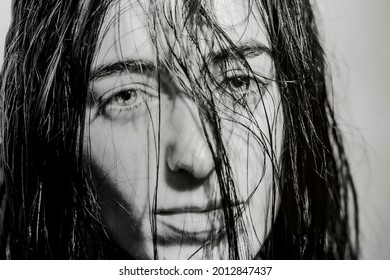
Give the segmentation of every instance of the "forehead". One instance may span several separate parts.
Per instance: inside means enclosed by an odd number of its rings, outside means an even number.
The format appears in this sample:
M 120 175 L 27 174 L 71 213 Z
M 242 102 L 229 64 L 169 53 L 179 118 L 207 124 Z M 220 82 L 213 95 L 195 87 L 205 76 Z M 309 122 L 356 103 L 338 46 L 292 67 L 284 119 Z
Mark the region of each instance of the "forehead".
M 94 65 L 99 64 L 111 63 L 126 58 L 141 58 L 150 59 L 155 57 L 155 48 L 151 38 L 151 30 L 153 23 L 157 23 L 156 33 L 158 34 L 156 38 L 164 38 L 163 42 L 156 42 L 166 51 L 173 48 L 164 48 L 164 44 L 176 41 L 178 37 L 174 30 L 169 28 L 169 23 L 164 21 L 164 16 L 170 15 L 176 24 L 176 32 L 181 29 L 180 40 L 186 41 L 185 30 L 184 25 L 185 19 L 179 18 L 183 9 L 181 0 L 166 0 L 164 14 L 159 14 L 161 20 L 157 21 L 151 13 L 151 8 L 148 1 L 144 0 L 120 0 L 114 2 L 111 6 L 104 20 L 99 38 L 99 47 L 95 57 Z M 210 8 L 212 17 L 218 25 L 234 44 L 253 40 L 257 41 L 263 45 L 269 46 L 269 44 L 263 23 L 262 23 L 260 14 L 256 7 L 248 7 L 248 1 L 244 0 L 214 0 Z M 213 30 L 209 29 L 202 33 L 198 41 L 202 49 L 209 51 L 213 38 Z

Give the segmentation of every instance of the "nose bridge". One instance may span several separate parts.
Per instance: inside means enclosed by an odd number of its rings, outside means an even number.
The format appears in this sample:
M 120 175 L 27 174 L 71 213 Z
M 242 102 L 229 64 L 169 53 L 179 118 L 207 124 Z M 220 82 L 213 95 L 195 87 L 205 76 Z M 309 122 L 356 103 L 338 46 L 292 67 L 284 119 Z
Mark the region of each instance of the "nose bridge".
M 210 174 L 214 167 L 212 155 L 207 142 L 199 112 L 199 110 L 195 102 L 183 95 L 181 95 L 176 97 L 172 110 L 169 117 L 169 126 L 170 128 L 166 151 L 166 158 L 168 166 L 171 171 L 177 172 L 183 170 L 188 172 L 196 178 L 200 179 L 205 178 Z

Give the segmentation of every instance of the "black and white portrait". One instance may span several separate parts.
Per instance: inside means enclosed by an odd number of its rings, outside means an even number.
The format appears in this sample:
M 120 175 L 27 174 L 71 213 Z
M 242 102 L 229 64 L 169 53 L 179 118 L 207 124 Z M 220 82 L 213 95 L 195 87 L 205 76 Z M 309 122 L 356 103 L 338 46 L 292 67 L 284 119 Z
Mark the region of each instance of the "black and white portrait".
M 4 44 L 0 84 L 0 258 L 5 259 L 319 259 L 390 259 L 390 221 L 388 217 L 390 192 L 387 182 L 387 170 L 390 166 L 389 131 L 388 126 L 390 98 L 386 83 L 390 74 L 389 37 L 386 32 L 388 3 L 383 1 L 352 1 L 266 0 L 100 0 L 58 0 L 54 1 L 8 0 L 1 34 Z

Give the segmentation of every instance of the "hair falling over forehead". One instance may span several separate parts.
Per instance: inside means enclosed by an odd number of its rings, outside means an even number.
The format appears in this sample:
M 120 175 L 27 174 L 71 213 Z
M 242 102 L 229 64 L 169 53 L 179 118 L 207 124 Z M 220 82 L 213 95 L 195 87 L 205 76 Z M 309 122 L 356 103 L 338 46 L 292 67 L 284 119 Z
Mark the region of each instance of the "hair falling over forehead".
M 157 68 L 168 72 L 198 108 L 203 131 L 213 158 L 222 204 L 230 259 L 341 259 L 358 257 L 358 213 L 355 191 L 341 137 L 329 99 L 331 87 L 328 83 L 324 54 L 320 44 L 310 0 L 244 0 L 249 15 L 255 13 L 256 19 L 265 29 L 270 45 L 268 50 L 274 62 L 274 76 L 261 78 L 249 65 L 240 46 L 235 45 L 216 18 L 213 1 L 138 1 L 149 12 L 149 30 L 156 53 Z M 5 179 L 1 189 L 2 203 L 0 219 L 0 253 L 2 258 L 21 259 L 29 258 L 80 259 L 115 258 L 130 257 L 111 241 L 101 220 L 96 189 L 84 150 L 86 146 L 85 126 L 91 68 L 105 17 L 113 6 L 118 7 L 118 18 L 110 23 L 120 25 L 119 14 L 133 5 L 120 1 L 63 1 L 17 0 L 13 4 L 13 20 L 7 38 L 4 63 L 1 75 L 1 165 L 4 169 Z M 236 182 L 228 149 L 223 139 L 221 119 L 246 128 L 253 135 L 271 164 L 272 186 L 268 207 L 270 214 L 266 223 L 271 229 L 259 252 L 252 252 L 250 243 L 245 234 L 238 234 L 247 231 L 239 213 L 233 207 L 237 202 Z M 261 131 L 253 115 L 253 109 L 245 99 L 232 93 L 228 86 L 223 85 L 208 66 L 211 59 L 219 59 L 213 52 L 234 58 L 247 75 L 256 77 L 256 89 L 260 94 L 268 83 L 276 83 L 281 97 L 279 108 L 283 119 L 282 151 L 278 154 L 275 150 L 275 123 L 268 121 L 268 131 Z M 158 227 L 152 210 L 150 217 L 154 240 L 154 258 L 159 257 L 156 235 Z M 234 101 L 235 106 L 222 106 L 220 96 Z M 157 208 L 158 172 L 157 176 L 152 208 Z M 235 114 L 245 115 L 245 121 L 236 122 Z M 232 68 L 227 62 L 219 64 L 222 70 Z M 155 137 L 159 156 L 159 132 Z M 260 98 L 258 107 L 264 106 Z
M 235 91 L 228 85 L 219 81 L 220 77 L 216 76 L 211 66 L 212 62 L 218 61 L 219 72 L 225 72 L 229 69 L 242 68 L 245 73 L 246 77 L 256 77 L 254 88 L 257 96 L 261 96 L 267 90 L 267 85 L 274 81 L 268 76 L 263 76 L 252 69 L 245 57 L 243 51 L 249 54 L 258 51 L 260 47 L 253 42 L 246 42 L 245 47 L 235 45 L 229 35 L 225 33 L 217 19 L 213 5 L 207 1 L 161 1 L 162 2 L 139 3 L 149 16 L 149 30 L 156 53 L 157 68 L 169 73 L 172 80 L 179 84 L 181 91 L 198 105 L 202 128 L 212 155 L 224 212 L 224 218 L 229 251 L 228 255 L 230 259 L 250 259 L 255 258 L 258 252 L 253 252 L 242 216 L 241 209 L 233 206 L 239 204 L 236 188 L 236 181 L 232 170 L 231 159 L 228 154 L 226 143 L 223 139 L 222 121 L 233 123 L 237 126 L 245 127 L 248 133 L 252 135 L 267 157 L 264 161 L 271 161 L 274 178 L 273 182 L 274 186 L 270 199 L 271 220 L 266 223 L 273 224 L 276 207 L 275 203 L 278 181 L 278 171 L 276 149 L 272 135 L 276 133 L 276 121 L 272 123 L 268 121 L 267 132 L 262 131 L 253 114 L 253 110 L 245 98 Z M 152 210 L 150 217 L 153 231 L 154 257 L 159 259 L 157 235 L 158 228 L 156 216 Z M 155 188 L 152 209 L 158 209 L 159 168 L 157 168 Z M 247 5 L 242 21 L 247 21 L 250 15 L 258 9 L 251 3 L 243 3 Z M 131 4 L 125 7 L 118 5 L 118 15 L 113 24 L 121 25 L 120 14 L 127 9 L 131 9 Z M 263 177 L 265 173 L 266 164 L 262 163 L 257 171 Z M 261 108 L 266 106 L 260 98 L 255 107 Z M 156 146 L 161 149 L 159 133 L 155 138 Z M 245 118 L 245 123 L 238 120 L 238 115 Z M 161 125 L 159 121 L 157 131 L 160 131 Z M 162 156 L 159 149 L 156 157 Z M 264 45 L 264 51 L 271 52 Z M 277 118 L 265 115 L 272 120 Z M 122 34 L 118 34 L 118 38 L 123 38 Z M 260 187 L 258 182 L 255 190 Z M 194 251 L 194 256 L 202 247 L 198 251 Z

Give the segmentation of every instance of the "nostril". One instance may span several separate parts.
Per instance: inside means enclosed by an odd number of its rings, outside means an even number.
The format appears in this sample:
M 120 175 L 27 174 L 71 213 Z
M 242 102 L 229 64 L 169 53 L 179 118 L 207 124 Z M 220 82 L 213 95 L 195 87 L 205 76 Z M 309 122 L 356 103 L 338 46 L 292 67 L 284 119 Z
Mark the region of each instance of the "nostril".
M 193 168 L 187 164 L 186 164 L 181 160 L 177 158 L 176 158 L 172 155 L 168 155 L 167 157 L 167 161 L 169 169 L 174 172 L 179 172 L 180 170 L 184 170 L 189 171 Z
M 214 164 L 212 156 L 209 150 L 207 145 L 198 145 L 201 143 L 196 143 L 193 145 L 189 146 L 181 152 L 176 148 L 172 147 L 167 149 L 167 153 L 166 157 L 168 166 L 170 171 L 178 173 L 178 172 L 183 173 L 183 171 L 198 179 L 203 179 L 208 177 L 214 168 Z
M 186 97 L 178 97 L 175 102 L 166 132 L 167 137 L 165 141 L 166 153 L 165 158 L 167 162 L 167 166 L 172 174 L 170 175 L 186 174 L 190 177 L 201 180 L 208 177 L 214 168 L 214 163 L 212 154 L 209 148 L 207 137 L 204 132 L 202 123 L 197 106 L 194 102 Z

